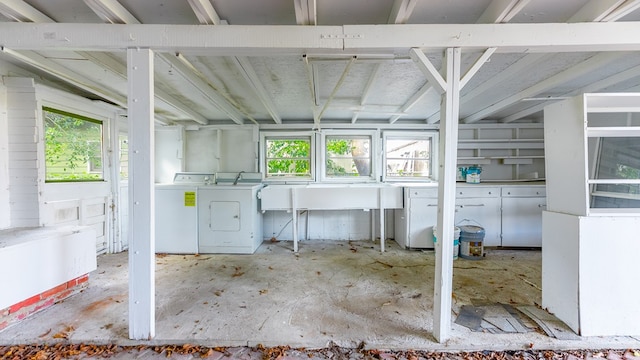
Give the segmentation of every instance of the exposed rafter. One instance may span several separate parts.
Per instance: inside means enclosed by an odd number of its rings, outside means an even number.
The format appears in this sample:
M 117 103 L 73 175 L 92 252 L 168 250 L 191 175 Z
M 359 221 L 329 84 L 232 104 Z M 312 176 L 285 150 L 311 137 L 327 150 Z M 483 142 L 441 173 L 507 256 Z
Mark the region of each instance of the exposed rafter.
M 640 0 L 628 0 L 611 12 L 604 17 L 601 21 L 607 22 L 620 20 L 622 18 L 626 16 L 639 8 L 640 8 Z
M 247 82 L 256 94 L 261 102 L 272 118 L 275 123 L 281 124 L 282 120 L 278 112 L 275 104 L 265 88 L 247 57 L 234 57 L 234 62 Z
M 572 23 L 581 22 L 604 21 L 604 19 L 614 19 L 613 14 L 622 11 L 626 11 L 635 3 L 639 3 L 640 0 L 591 0 L 586 4 L 575 14 L 568 21 Z M 547 58 L 550 55 L 544 54 L 528 54 L 512 65 L 504 71 L 474 89 L 461 98 L 461 104 L 466 103 L 474 98 L 486 93 L 492 88 L 509 79 L 516 74 Z M 490 6 L 493 10 L 487 9 L 483 15 L 485 21 L 493 20 L 498 21 L 500 16 L 493 18 L 484 16 L 489 13 L 497 14 L 504 13 L 513 1 L 501 0 L 494 0 Z M 426 120 L 430 123 L 434 123 L 439 121 L 439 111 Z M 505 107 L 521 100 L 516 98 L 511 97 L 513 102 L 509 103 L 502 101 Z M 502 12 L 495 10 L 500 8 L 499 4 L 503 5 Z M 509 121 L 514 121 L 513 116 L 511 116 Z M 527 113 L 524 110 L 522 114 Z
M 186 80 L 206 97 L 218 108 L 226 114 L 231 120 L 240 125 L 244 123 L 243 116 L 234 105 L 229 103 L 229 99 L 225 98 L 219 90 L 207 80 L 205 76 L 198 71 L 196 69 L 185 57 L 178 53 L 176 57 L 164 56 L 158 57 L 163 61 L 168 64 Z
M 507 23 L 521 11 L 531 0 L 493 0 L 478 20 L 477 23 Z
M 253 67 L 247 57 L 233 57 L 232 61 L 236 66 L 247 82 L 259 99 L 267 111 L 271 116 L 275 123 L 281 124 L 282 120 L 277 111 L 275 104 L 264 87 Z M 227 22 L 220 19 L 215 9 L 208 0 L 189 0 L 190 5 L 196 14 L 201 24 L 206 25 L 227 25 Z
M 214 25 L 220 25 L 221 21 L 217 13 L 212 5 L 209 0 L 188 0 L 189 4 L 194 12 L 198 19 L 201 24 Z
M 579 94 L 597 92 L 626 80 L 632 79 L 640 76 L 640 65 L 639 65 L 595 82 L 581 88 L 568 92 L 556 97 L 557 98 L 571 97 Z M 509 123 L 543 110 L 545 106 L 549 105 L 549 102 L 545 102 L 531 107 L 503 118 L 499 120 L 504 123 Z M 635 91 L 637 90 L 627 89 L 627 91 Z
M 316 128 L 320 129 L 320 122 L 326 110 L 345 80 L 352 66 L 355 62 L 357 58 L 354 55 L 346 65 L 341 75 L 325 103 L 322 108 L 318 113 L 314 112 L 314 124 Z
M 598 22 L 602 21 L 621 5 L 627 1 L 625 0 L 591 0 L 569 19 L 568 22 L 583 22 L 594 21 Z
M 231 105 L 223 95 L 207 82 L 202 80 L 203 75 L 192 71 L 194 67 L 185 66 L 184 61 L 178 61 L 176 58 L 162 54 L 158 54 L 159 58 L 178 70 L 183 77 L 195 87 L 204 95 L 212 101 L 212 103 L 238 124 L 244 124 L 243 117 L 235 106 Z M 116 0 L 84 0 L 97 14 L 106 21 L 114 23 L 111 19 L 118 19 L 115 23 L 128 24 L 141 24 L 138 20 L 125 8 Z M 208 0 L 192 0 L 190 4 L 200 19 L 201 16 L 209 23 L 220 23 L 220 19 L 211 5 L 207 6 Z M 203 124 L 207 124 L 203 117 L 187 107 L 181 106 L 187 109 L 186 114 L 193 114 L 194 120 Z M 155 92 L 158 97 L 161 93 Z
M 105 22 L 113 24 L 136 24 L 140 22 L 123 6 L 116 0 L 84 0 L 85 3 Z
M 46 72 L 66 82 L 83 90 L 103 98 L 118 105 L 126 108 L 127 101 L 126 97 L 114 92 L 110 92 L 105 89 L 103 84 L 92 81 L 53 61 L 33 51 L 16 51 L 2 47 L 2 52 L 11 56 L 38 69 Z
M 78 54 L 86 58 L 90 61 L 106 69 L 126 80 L 128 76 L 126 66 L 116 59 L 115 59 L 107 54 L 96 52 L 78 52 Z M 208 120 L 200 114 L 185 105 L 167 92 L 157 87 L 155 87 L 154 91 L 157 98 L 161 101 L 172 107 L 177 111 L 182 113 L 197 122 L 204 125 L 208 124 Z
M 401 106 L 399 111 L 404 113 L 412 108 L 416 104 L 428 93 L 434 89 L 432 85 L 428 82 L 423 85 L 420 89 L 409 98 L 406 103 Z M 400 114 L 396 114 L 389 119 L 389 123 L 394 124 L 401 116 Z
M 316 0 L 294 0 L 294 5 L 296 17 L 296 21 L 298 25 L 317 25 Z
M 36 23 L 51 22 L 55 21 L 35 8 L 22 0 L 0 0 L 0 13 L 12 20 L 18 22 L 32 22 Z
M 603 53 L 594 56 L 583 62 L 575 66 L 561 72 L 538 83 L 524 90 L 510 96 L 479 111 L 463 119 L 463 123 L 472 123 L 481 120 L 487 116 L 494 114 L 498 111 L 507 107 L 525 98 L 535 96 L 562 83 L 579 77 L 589 73 L 600 67 L 609 63 L 619 58 L 620 54 L 610 53 Z
M 418 1 L 416 0 L 395 0 L 387 22 L 389 24 L 406 24 L 408 21 Z

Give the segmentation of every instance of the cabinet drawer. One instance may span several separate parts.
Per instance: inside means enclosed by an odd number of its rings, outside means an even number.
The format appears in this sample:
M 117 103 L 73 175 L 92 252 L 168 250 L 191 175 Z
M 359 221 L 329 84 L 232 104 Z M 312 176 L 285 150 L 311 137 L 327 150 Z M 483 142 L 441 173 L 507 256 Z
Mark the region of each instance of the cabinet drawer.
M 481 197 L 500 197 L 500 188 L 496 187 L 468 187 L 456 187 L 456 198 Z
M 528 186 L 519 186 L 515 187 L 502 187 L 502 197 L 546 197 L 546 187 L 542 186 L 534 186 L 536 187 Z
M 438 196 L 438 189 L 437 187 L 434 187 L 430 188 L 406 188 L 407 193 L 410 198 L 437 198 Z

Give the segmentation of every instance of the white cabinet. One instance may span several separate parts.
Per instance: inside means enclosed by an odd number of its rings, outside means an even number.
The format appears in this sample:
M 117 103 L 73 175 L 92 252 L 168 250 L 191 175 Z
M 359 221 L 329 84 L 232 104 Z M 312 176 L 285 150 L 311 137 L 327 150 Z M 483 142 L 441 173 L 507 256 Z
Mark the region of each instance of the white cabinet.
M 619 336 L 640 334 L 640 309 L 637 305 L 640 294 L 638 283 L 637 255 L 640 251 L 638 236 L 640 229 L 640 208 L 627 200 L 640 200 L 636 190 L 640 183 L 638 173 L 623 171 L 632 168 L 638 169 L 636 145 L 640 143 L 640 93 L 623 93 L 619 94 L 585 94 L 546 106 L 544 112 L 545 143 L 548 208 L 543 214 L 542 281 L 542 306 L 583 336 Z M 606 146 L 609 141 L 619 142 L 613 147 Z M 615 150 L 618 154 L 606 154 L 610 150 Z M 604 169 L 612 164 L 615 169 Z
M 484 246 L 501 246 L 501 224 L 500 201 L 500 187 L 487 187 L 475 185 L 467 187 L 457 187 L 456 204 L 455 223 L 461 225 L 477 225 L 482 226 L 485 230 Z
M 542 231 L 541 217 L 546 205 L 545 185 L 473 185 L 459 184 L 456 190 L 455 221 L 456 225 L 479 225 L 485 229 L 484 246 L 541 247 Z M 404 209 L 395 210 L 395 240 L 402 248 L 433 248 L 432 229 L 436 223 L 438 203 L 436 187 L 405 187 Z
M 399 245 L 404 248 L 426 248 L 430 249 L 434 247 L 432 228 L 436 223 L 437 211 L 437 188 L 433 187 L 426 188 L 422 187 L 406 187 L 404 193 L 404 209 L 398 209 L 395 213 L 395 238 Z
M 396 210 L 395 219 L 395 239 L 402 248 L 433 249 L 433 226 L 436 225 L 438 204 L 437 194 L 438 190 L 436 187 L 406 187 L 405 192 L 405 209 Z M 464 186 L 458 186 L 456 193 L 456 209 L 455 220 L 456 224 L 479 224 L 485 228 L 485 246 L 500 246 L 500 233 L 501 229 L 500 216 L 500 191 L 499 187 L 476 185 Z
M 262 185 L 247 186 L 243 185 L 230 186 L 206 186 L 198 188 L 198 223 L 199 231 L 198 235 L 200 253 L 228 253 L 251 254 L 262 244 L 262 216 L 259 210 L 257 194 Z
M 502 187 L 502 246 L 515 247 L 542 247 L 542 213 L 546 208 L 545 186 L 524 186 Z

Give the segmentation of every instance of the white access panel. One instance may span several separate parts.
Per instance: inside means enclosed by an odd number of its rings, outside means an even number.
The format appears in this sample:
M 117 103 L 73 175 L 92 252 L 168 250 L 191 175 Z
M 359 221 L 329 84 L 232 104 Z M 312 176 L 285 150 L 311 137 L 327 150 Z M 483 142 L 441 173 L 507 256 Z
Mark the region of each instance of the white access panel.
M 156 253 L 193 254 L 198 253 L 198 237 L 197 186 L 165 185 L 156 185 L 155 194 L 156 211 L 155 232 L 156 236 L 155 247 Z
M 251 254 L 262 244 L 262 215 L 259 209 L 257 194 L 262 185 L 216 185 L 199 187 L 198 192 L 199 200 L 198 205 L 199 253 L 222 253 Z
M 240 231 L 241 225 L 241 221 L 240 202 L 236 201 L 213 201 L 209 202 L 210 228 L 213 231 Z

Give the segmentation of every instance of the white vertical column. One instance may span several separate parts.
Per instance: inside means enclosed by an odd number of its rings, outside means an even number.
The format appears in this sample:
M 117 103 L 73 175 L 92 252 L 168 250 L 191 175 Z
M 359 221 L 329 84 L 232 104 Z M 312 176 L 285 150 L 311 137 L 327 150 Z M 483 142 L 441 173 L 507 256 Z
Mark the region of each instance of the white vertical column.
M 453 244 L 454 228 L 457 152 L 460 92 L 460 58 L 461 50 L 457 48 L 447 48 L 446 53 L 446 79 L 445 92 L 442 96 L 441 113 L 439 152 L 439 174 L 437 226 L 436 261 L 434 292 L 434 324 L 433 333 L 438 342 L 444 342 L 449 338 L 451 329 L 451 310 L 453 263 Z
M 154 161 L 154 97 L 153 52 L 148 49 L 127 49 L 128 88 L 129 157 L 129 292 L 129 337 L 135 340 L 152 339 L 155 334 L 155 264 L 154 259 L 155 237 Z

